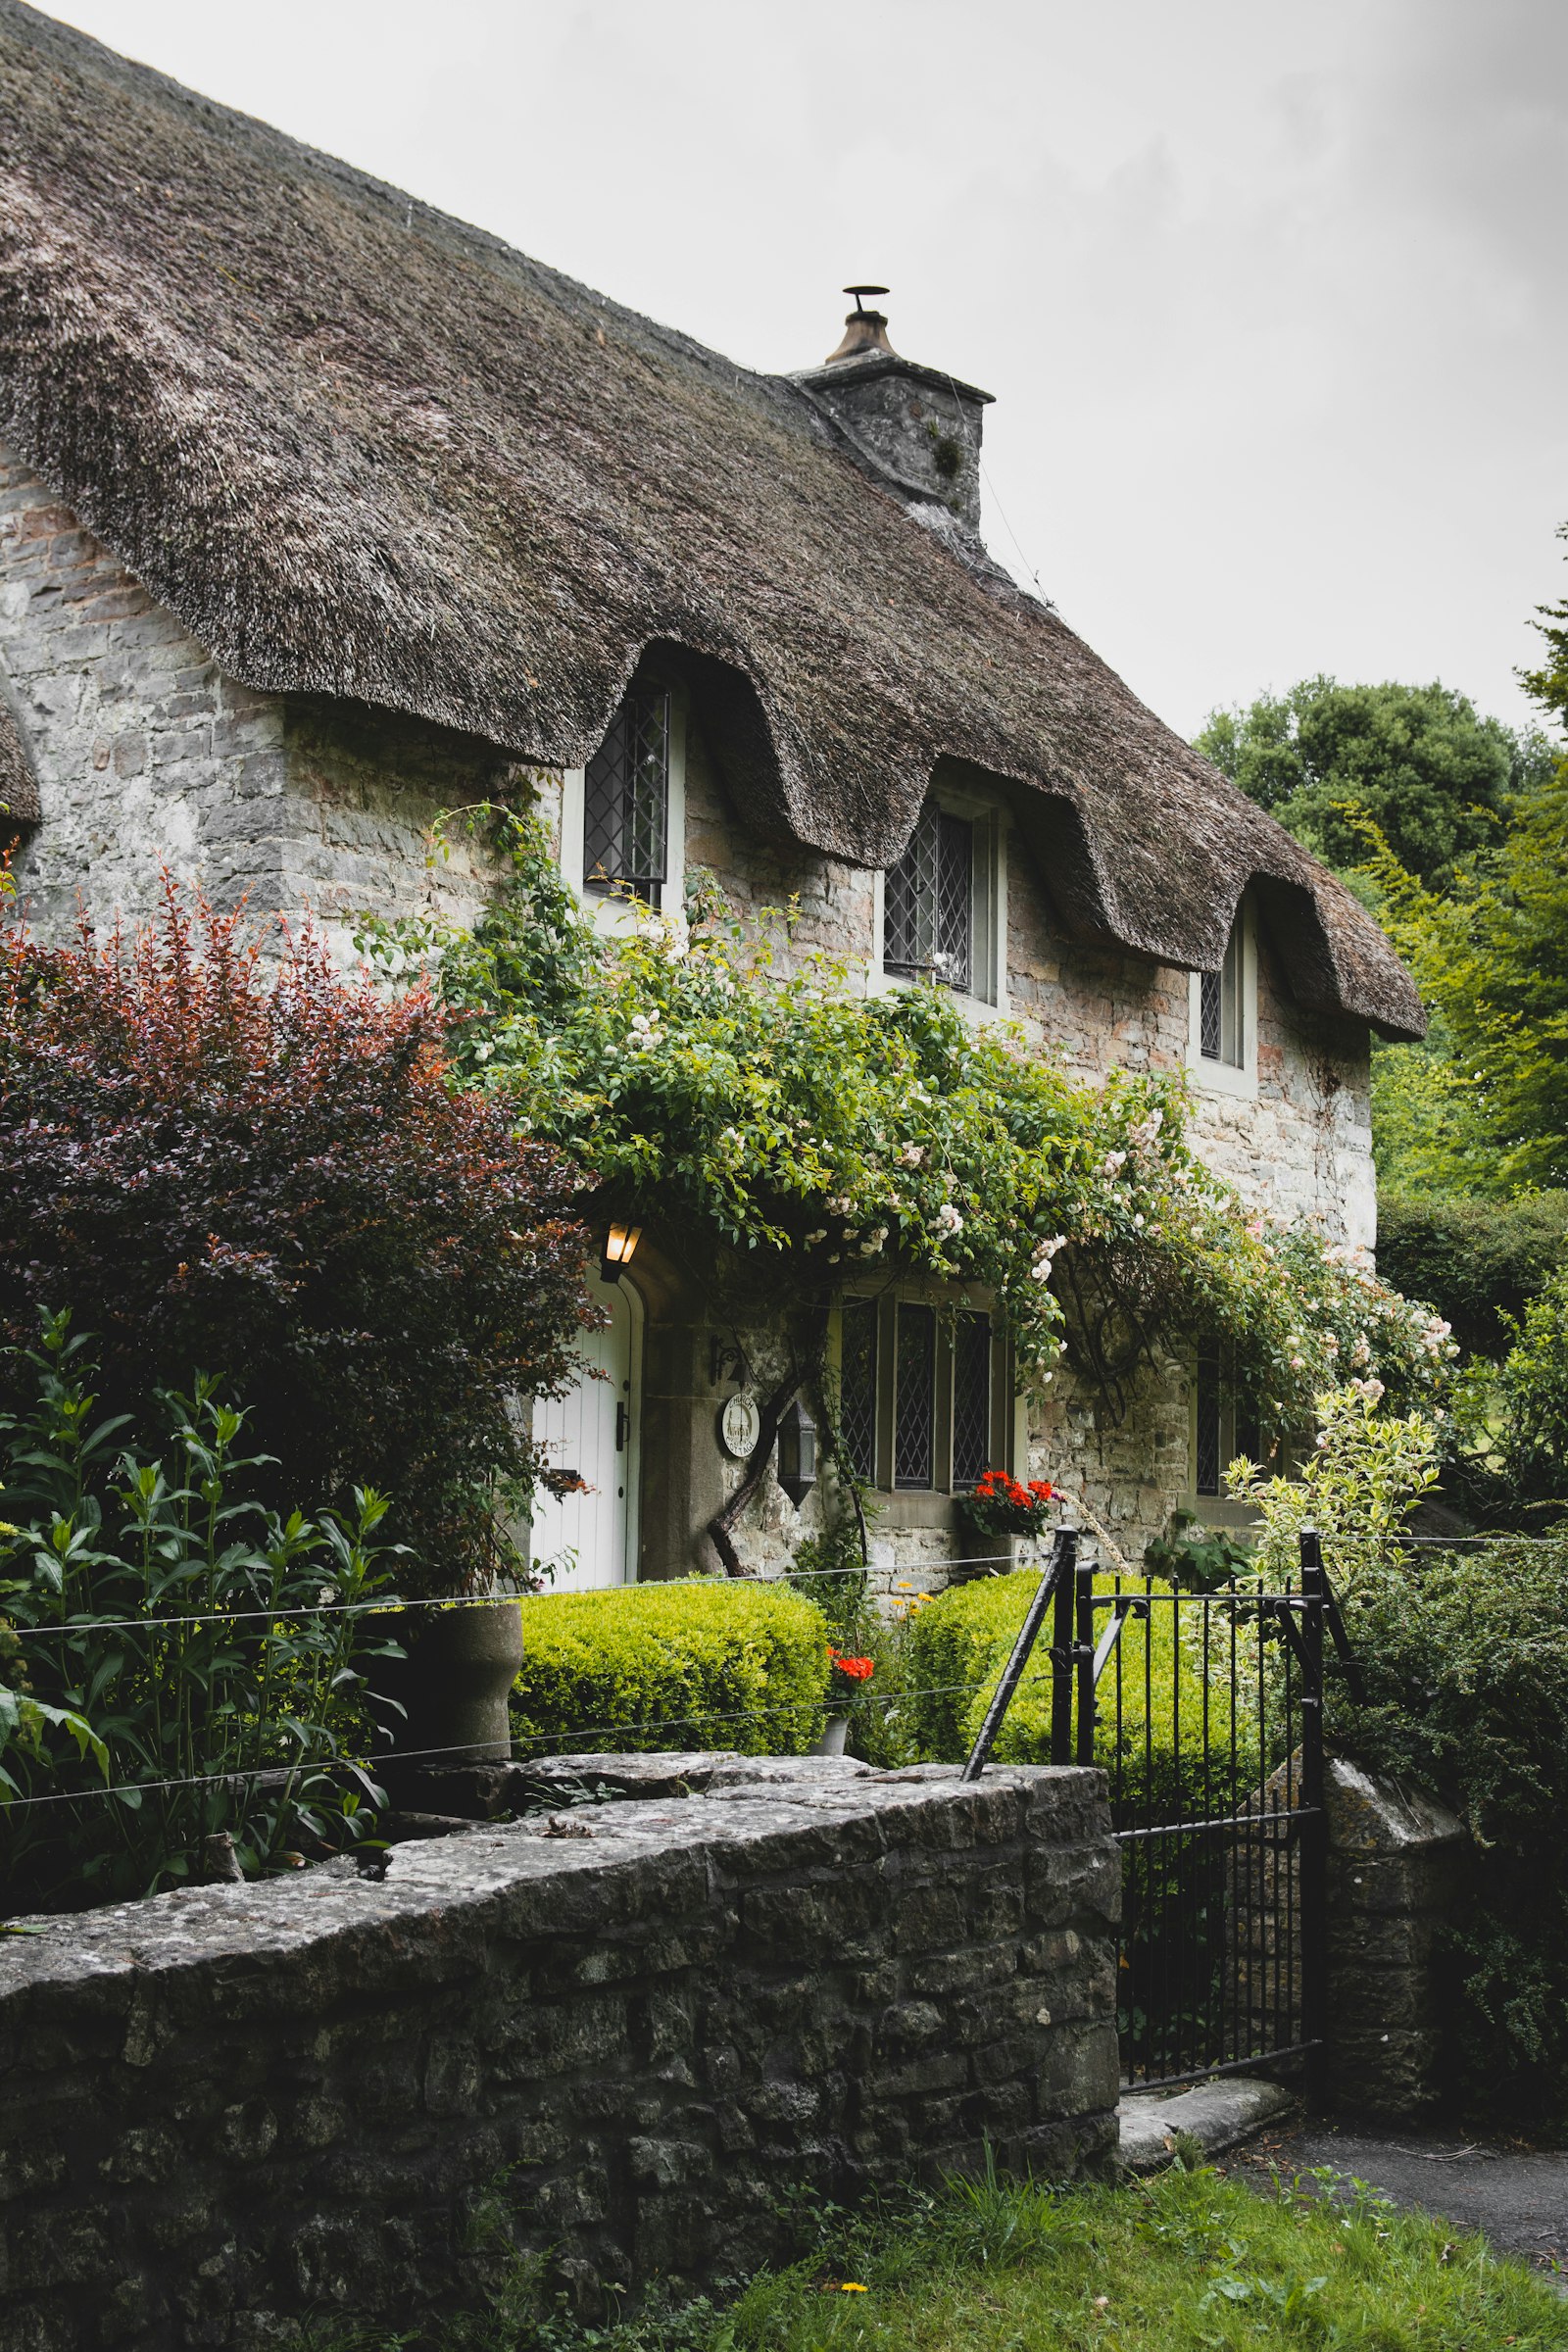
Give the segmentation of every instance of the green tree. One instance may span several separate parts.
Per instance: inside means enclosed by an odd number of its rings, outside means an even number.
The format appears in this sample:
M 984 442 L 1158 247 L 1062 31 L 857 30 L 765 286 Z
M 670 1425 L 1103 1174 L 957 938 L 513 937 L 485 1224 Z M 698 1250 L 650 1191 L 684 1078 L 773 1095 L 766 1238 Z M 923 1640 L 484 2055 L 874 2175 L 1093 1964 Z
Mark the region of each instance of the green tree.
M 1281 697 L 1265 693 L 1248 707 L 1213 711 L 1196 740 L 1197 748 L 1310 849 L 1337 868 L 1357 865 L 1365 854 L 1361 825 L 1375 823 L 1403 869 L 1435 888 L 1451 880 L 1455 862 L 1494 844 L 1513 795 L 1546 779 L 1551 752 L 1539 730 L 1512 731 L 1497 719 L 1480 715 L 1466 697 L 1442 685 L 1345 685 L 1321 675 L 1299 682 Z

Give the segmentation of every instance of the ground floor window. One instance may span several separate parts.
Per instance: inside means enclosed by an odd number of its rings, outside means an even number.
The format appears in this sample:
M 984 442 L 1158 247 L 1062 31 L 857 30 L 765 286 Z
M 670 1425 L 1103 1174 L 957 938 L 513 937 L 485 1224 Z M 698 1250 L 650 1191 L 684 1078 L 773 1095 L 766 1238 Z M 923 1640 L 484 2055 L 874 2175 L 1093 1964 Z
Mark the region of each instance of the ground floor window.
M 1217 1350 L 1200 1356 L 1196 1370 L 1192 1424 L 1193 1491 L 1197 1496 L 1218 1496 L 1224 1494 L 1224 1473 L 1230 1462 L 1242 1454 L 1255 1462 L 1263 1458 L 1257 1413 L 1240 1396 L 1226 1358 Z
M 882 1490 L 950 1493 L 970 1490 L 988 1466 L 1004 1462 L 1009 1435 L 1011 1395 L 1004 1341 L 989 1311 L 969 1306 L 953 1310 L 930 1298 L 883 1297 L 847 1299 L 841 1315 L 840 1422 L 846 1456 L 857 1474 Z

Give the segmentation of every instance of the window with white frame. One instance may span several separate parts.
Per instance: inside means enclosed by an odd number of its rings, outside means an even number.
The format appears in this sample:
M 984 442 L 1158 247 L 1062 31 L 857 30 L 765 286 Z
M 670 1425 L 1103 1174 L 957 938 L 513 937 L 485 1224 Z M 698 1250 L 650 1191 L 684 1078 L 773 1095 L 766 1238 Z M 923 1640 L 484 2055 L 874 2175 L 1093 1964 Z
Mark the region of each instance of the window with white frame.
M 670 825 L 670 695 L 657 691 L 632 691 L 622 700 L 604 741 L 584 770 L 582 793 L 582 883 L 585 891 L 602 896 L 631 894 L 657 909 L 668 875 Z
M 1233 927 L 1220 972 L 1200 974 L 1200 1052 L 1201 1058 L 1239 1069 L 1247 1065 L 1247 1017 L 1243 925 L 1239 920 Z
M 1002 882 L 1000 829 L 996 812 L 961 796 L 932 793 L 926 801 L 904 856 L 883 877 L 881 960 L 884 973 L 892 979 L 933 980 L 977 1003 L 994 1006 L 1000 1000 L 999 955 Z
M 883 1297 L 847 1298 L 841 1316 L 839 1425 L 849 1464 L 856 1474 L 885 1492 L 961 1493 L 973 1488 L 987 1467 L 1004 1459 L 1010 1392 L 1005 1379 L 1005 1349 L 991 1313 L 968 1306 L 948 1314 L 929 1299 Z
M 1198 1089 L 1250 1097 L 1255 1091 L 1257 1075 L 1257 954 L 1255 921 L 1250 901 L 1244 899 L 1236 914 L 1219 971 L 1193 973 L 1190 983 L 1189 1070 Z

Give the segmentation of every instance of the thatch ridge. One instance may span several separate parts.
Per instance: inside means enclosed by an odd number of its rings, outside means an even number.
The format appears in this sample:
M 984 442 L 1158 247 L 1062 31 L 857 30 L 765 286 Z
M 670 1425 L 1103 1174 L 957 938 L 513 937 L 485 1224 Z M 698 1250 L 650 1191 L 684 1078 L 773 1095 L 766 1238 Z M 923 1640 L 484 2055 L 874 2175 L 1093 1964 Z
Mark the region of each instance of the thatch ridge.
M 231 672 L 258 687 L 354 697 L 476 734 L 543 764 L 581 764 L 648 644 L 689 648 L 711 686 L 705 714 L 733 789 L 757 824 L 858 864 L 884 864 L 903 849 L 939 760 L 954 759 L 1018 785 L 1059 911 L 1075 929 L 1181 966 L 1217 966 L 1242 891 L 1258 875 L 1279 885 L 1279 944 L 1298 995 L 1406 1036 L 1423 1027 L 1414 989 L 1385 938 L 1348 893 L 1151 712 L 1057 616 L 868 477 L 795 385 L 745 369 L 397 191 L 124 60 L 15 0 L 0 0 L 0 430 Z

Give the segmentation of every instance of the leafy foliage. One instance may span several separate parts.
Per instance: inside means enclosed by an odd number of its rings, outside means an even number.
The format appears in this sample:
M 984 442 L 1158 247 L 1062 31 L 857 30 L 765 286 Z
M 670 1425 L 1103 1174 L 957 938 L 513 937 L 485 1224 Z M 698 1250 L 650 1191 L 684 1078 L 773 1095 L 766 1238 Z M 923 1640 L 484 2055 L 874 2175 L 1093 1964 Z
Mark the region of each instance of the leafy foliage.
M 1568 1538 L 1501 1540 L 1466 1556 L 1440 1554 L 1417 1566 L 1395 1562 L 1359 1585 L 1348 1609 L 1349 1631 L 1367 1681 L 1367 1703 L 1353 1707 L 1331 1674 L 1329 1731 L 1337 1743 L 1374 1768 L 1407 1774 L 1437 1790 L 1470 1827 L 1479 1844 L 1462 1919 L 1452 1929 L 1458 2088 L 1474 2108 L 1502 2105 L 1560 2132 L 1568 2104 Z
M 776 954 L 780 927 L 751 937 L 700 881 L 681 922 L 650 915 L 605 941 L 580 916 L 536 826 L 495 818 L 513 849 L 513 890 L 470 936 L 407 925 L 368 927 L 366 939 L 388 971 L 435 964 L 459 1075 L 590 1173 L 616 1211 L 648 1218 L 719 1295 L 760 1300 L 817 1340 L 845 1281 L 908 1270 L 989 1289 L 1025 1367 L 1050 1367 L 1061 1348 L 1114 1400 L 1140 1362 L 1200 1333 L 1229 1338 L 1239 1380 L 1279 1422 L 1298 1416 L 1346 1353 L 1377 1363 L 1387 1382 L 1432 1386 L 1421 1317 L 1377 1283 L 1368 1266 L 1310 1233 L 1250 1218 L 1184 1144 L 1182 1088 L 1175 1078 L 1115 1075 L 1102 1089 L 1079 1085 L 1004 1024 L 973 1030 L 935 985 L 866 998 L 846 965 L 817 956 L 787 970 Z
M 1305 1529 L 1316 1529 L 1336 1590 L 1344 1597 L 1380 1571 L 1395 1549 L 1411 1508 L 1438 1483 L 1439 1432 L 1435 1421 L 1417 1411 L 1400 1417 L 1379 1411 L 1384 1387 L 1376 1379 L 1352 1380 L 1317 1398 L 1315 1445 L 1295 1476 L 1267 1475 L 1245 1458 L 1232 1463 L 1225 1472 L 1228 1494 L 1254 1507 L 1260 1524 L 1253 1565 L 1266 1590 L 1276 1591 L 1298 1571 L 1300 1536 Z
M 1167 1580 L 1181 1590 L 1199 1592 L 1219 1591 L 1253 1568 L 1253 1550 L 1250 1542 L 1220 1529 L 1206 1527 L 1193 1512 L 1176 1510 L 1163 1532 L 1145 1546 L 1144 1565 L 1150 1575 Z
M 10 1627 L 0 1690 L 0 1873 L 12 1911 L 128 1897 L 204 1874 L 203 1839 L 227 1832 L 249 1875 L 373 1837 L 382 1792 L 351 1759 L 368 1746 L 372 1728 L 362 1701 L 366 1664 L 389 1647 L 368 1605 L 388 1583 L 389 1555 L 371 1541 L 387 1505 L 374 1492 L 356 1493 L 353 1517 L 268 1513 L 253 1499 L 259 1460 L 238 1451 L 244 1419 L 202 1378 L 190 1398 L 169 1397 L 170 1439 L 156 1455 L 123 1446 L 124 1423 L 100 1417 L 88 1346 L 56 1315 L 23 1364 L 34 1392 L 24 1411 L 0 1420 L 0 1603 Z
M 1480 716 L 1466 697 L 1441 685 L 1346 685 L 1321 674 L 1295 685 L 1284 696 L 1261 695 L 1249 708 L 1211 712 L 1195 745 L 1242 789 L 1333 866 L 1354 866 L 1363 855 L 1357 819 L 1377 824 L 1402 866 L 1431 886 L 1449 880 L 1457 861 L 1494 843 L 1511 794 L 1545 780 L 1551 756 L 1540 733 L 1515 734 L 1495 718 Z
M 538 1595 L 522 1601 L 524 1664 L 514 1688 L 513 1734 L 523 1755 L 577 1747 L 624 1750 L 729 1748 L 746 1753 L 805 1753 L 820 1734 L 828 1678 L 827 1626 L 820 1608 L 785 1585 L 697 1579 L 584 1592 Z
M 422 1555 L 427 1590 L 463 1589 L 486 1560 L 493 1481 L 533 1476 L 535 1453 L 508 1399 L 564 1386 L 581 1318 L 585 1236 L 568 1214 L 577 1177 L 549 1147 L 516 1136 L 502 1109 L 448 1084 L 438 1011 L 418 990 L 394 1003 L 368 985 L 343 982 L 311 937 L 290 946 L 274 975 L 229 918 L 188 916 L 170 888 L 159 927 L 131 940 L 55 950 L 17 930 L 0 941 L 0 1337 L 24 1345 L 42 1309 L 72 1305 L 99 1330 L 106 1409 L 141 1419 L 158 1388 L 188 1386 L 195 1365 L 219 1363 L 252 1403 L 252 1436 L 278 1463 L 270 1492 L 305 1493 L 347 1509 L 354 1480 L 398 1493 L 401 1531 Z
M 1429 1300 L 1452 1327 L 1453 1337 L 1465 1353 L 1499 1358 L 1512 1344 L 1512 1328 L 1553 1276 L 1568 1266 L 1568 1191 L 1525 1194 L 1512 1200 L 1383 1190 L 1379 1201 L 1378 1262 L 1384 1277 L 1403 1293 Z

